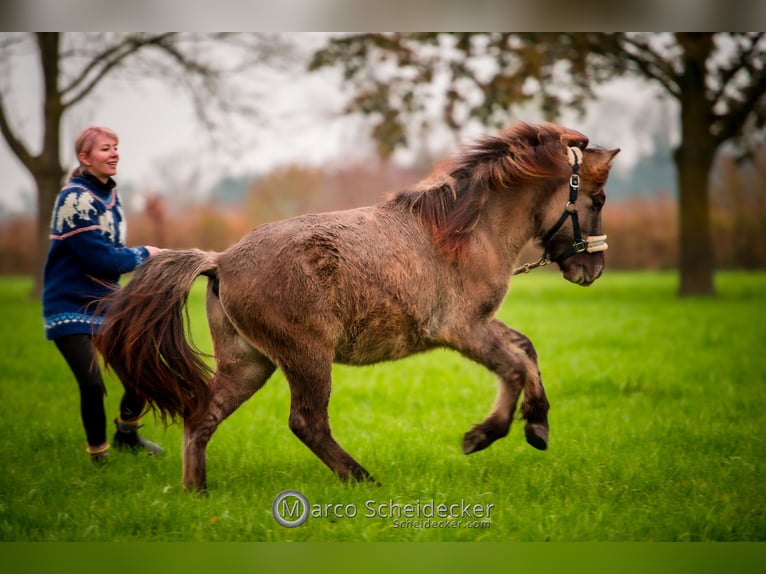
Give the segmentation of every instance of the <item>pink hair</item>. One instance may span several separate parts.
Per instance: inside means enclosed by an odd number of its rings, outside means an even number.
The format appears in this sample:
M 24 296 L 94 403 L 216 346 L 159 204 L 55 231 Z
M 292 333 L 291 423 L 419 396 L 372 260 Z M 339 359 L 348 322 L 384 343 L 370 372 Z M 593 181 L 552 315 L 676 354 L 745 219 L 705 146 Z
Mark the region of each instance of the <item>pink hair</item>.
M 77 159 L 81 153 L 89 154 L 93 147 L 98 136 L 104 136 L 114 140 L 115 142 L 119 142 L 119 138 L 115 132 L 109 128 L 100 126 L 90 126 L 82 131 L 76 139 L 74 148 Z M 69 179 L 82 174 L 84 168 L 81 164 L 71 172 Z

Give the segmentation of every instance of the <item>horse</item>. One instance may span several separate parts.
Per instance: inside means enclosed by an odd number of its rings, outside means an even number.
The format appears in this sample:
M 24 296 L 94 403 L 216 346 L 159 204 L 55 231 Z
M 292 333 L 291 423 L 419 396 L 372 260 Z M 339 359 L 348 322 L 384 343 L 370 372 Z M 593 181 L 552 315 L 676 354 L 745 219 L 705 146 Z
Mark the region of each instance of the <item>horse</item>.
M 462 447 L 465 455 L 482 450 L 508 434 L 520 395 L 527 443 L 540 450 L 548 448 L 548 404 L 535 349 L 529 338 L 494 317 L 507 293 L 517 257 L 525 244 L 535 239 L 545 251 L 540 262 L 555 262 L 566 280 L 582 286 L 590 285 L 602 274 L 607 243 L 601 227 L 604 188 L 616 150 L 588 146 L 586 135 L 553 123 L 533 124 L 520 122 L 477 140 L 437 167 L 420 183 L 385 197 L 379 204 L 342 211 L 298 216 L 261 225 L 222 252 L 193 249 L 166 250 L 140 264 L 129 282 L 103 300 L 104 320 L 93 342 L 107 366 L 138 393 L 166 424 L 183 419 L 183 485 L 185 490 L 207 491 L 206 448 L 218 425 L 265 384 L 278 367 L 284 373 L 290 390 L 289 429 L 342 480 L 375 482 L 371 474 L 334 440 L 328 417 L 332 364 L 365 365 L 395 360 L 436 348 L 450 348 L 493 371 L 498 381 L 496 399 L 488 417 L 464 434 Z M 216 368 L 189 342 L 187 298 L 194 280 L 207 276 L 206 311 Z

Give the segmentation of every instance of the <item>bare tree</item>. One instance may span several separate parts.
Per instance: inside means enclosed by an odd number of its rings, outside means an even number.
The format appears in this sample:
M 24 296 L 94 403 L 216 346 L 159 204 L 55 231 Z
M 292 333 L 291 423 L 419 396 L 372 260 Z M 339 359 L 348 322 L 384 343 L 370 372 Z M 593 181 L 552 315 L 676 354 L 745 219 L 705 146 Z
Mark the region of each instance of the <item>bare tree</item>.
M 442 121 L 456 131 L 474 120 L 491 127 L 508 121 L 514 107 L 534 101 L 553 120 L 563 106 L 579 109 L 593 96 L 592 87 L 618 75 L 630 75 L 652 82 L 665 95 L 679 102 L 681 142 L 674 154 L 680 202 L 680 295 L 714 294 L 714 261 L 710 226 L 709 181 L 715 155 L 725 142 L 742 141 L 755 132 L 762 134 L 766 117 L 766 39 L 763 33 L 420 33 L 412 34 L 362 34 L 337 37 L 315 55 L 311 68 L 339 65 L 356 93 L 348 109 L 373 117 L 372 133 L 384 155 L 408 144 L 412 128 L 425 120 L 424 110 L 439 101 Z
M 15 125 L 8 103 L 11 87 L 7 82 L 0 86 L 0 131 L 11 150 L 33 177 L 38 201 L 36 267 L 41 270 L 46 252 L 48 227 L 54 202 L 65 174 L 60 155 L 62 119 L 67 112 L 93 95 L 94 91 L 108 78 L 120 74 L 130 77 L 150 77 L 162 79 L 191 98 L 200 120 L 212 130 L 233 113 L 250 114 L 255 112 L 257 101 L 252 94 L 235 89 L 233 81 L 255 68 L 278 57 L 287 57 L 284 43 L 275 35 L 251 34 L 138 33 L 134 34 L 106 33 L 55 33 L 13 34 L 3 33 L 0 37 L 0 60 L 31 49 L 35 55 L 35 62 L 43 81 L 43 91 L 40 109 L 42 130 L 39 136 L 39 152 L 30 151 L 38 147 L 27 144 L 20 128 Z M 41 276 L 38 272 L 35 283 L 35 294 L 40 294 Z

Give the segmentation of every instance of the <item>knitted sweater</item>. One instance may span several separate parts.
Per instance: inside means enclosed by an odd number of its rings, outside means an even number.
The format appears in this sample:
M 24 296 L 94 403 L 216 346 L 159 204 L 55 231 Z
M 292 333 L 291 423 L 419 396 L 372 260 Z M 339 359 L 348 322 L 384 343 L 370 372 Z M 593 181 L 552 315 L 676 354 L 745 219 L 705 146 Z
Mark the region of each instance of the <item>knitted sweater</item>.
M 118 287 L 120 275 L 133 270 L 150 255 L 145 247 L 126 248 L 126 224 L 115 182 L 111 179 L 105 184 L 86 172 L 71 179 L 59 194 L 54 209 L 51 224 L 50 245 L 44 269 L 43 284 L 43 314 L 46 338 L 52 340 L 65 335 L 93 333 L 102 321 L 92 303 Z

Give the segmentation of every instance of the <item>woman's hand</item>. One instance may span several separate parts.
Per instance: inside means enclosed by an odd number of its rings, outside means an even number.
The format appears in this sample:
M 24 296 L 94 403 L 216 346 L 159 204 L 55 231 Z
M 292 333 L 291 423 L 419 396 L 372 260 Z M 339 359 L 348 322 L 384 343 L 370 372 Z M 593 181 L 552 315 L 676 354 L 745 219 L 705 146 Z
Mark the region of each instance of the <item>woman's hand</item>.
M 145 246 L 149 253 L 149 257 L 152 257 L 164 251 L 164 249 L 153 246 Z

